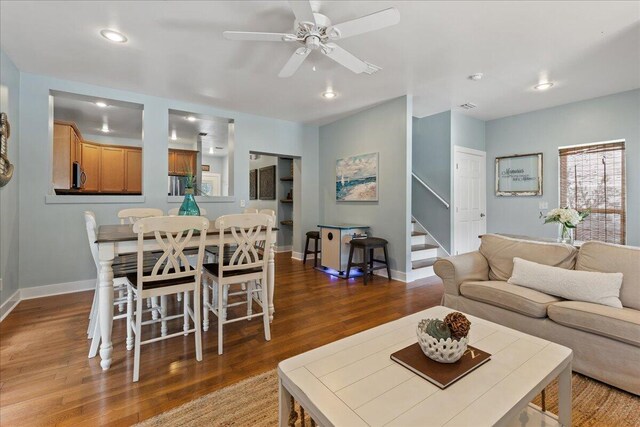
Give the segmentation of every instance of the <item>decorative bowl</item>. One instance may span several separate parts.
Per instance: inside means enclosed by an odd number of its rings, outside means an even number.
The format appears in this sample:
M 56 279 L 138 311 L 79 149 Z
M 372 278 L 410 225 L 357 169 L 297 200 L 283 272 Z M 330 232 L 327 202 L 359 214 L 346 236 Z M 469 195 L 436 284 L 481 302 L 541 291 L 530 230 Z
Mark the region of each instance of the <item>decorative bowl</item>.
M 439 340 L 424 332 L 418 326 L 416 332 L 419 345 L 426 356 L 435 361 L 442 363 L 453 363 L 459 360 L 463 355 L 467 348 L 468 342 L 468 337 L 464 337 L 459 340 L 456 340 L 449 338 L 445 340 L 441 338 Z

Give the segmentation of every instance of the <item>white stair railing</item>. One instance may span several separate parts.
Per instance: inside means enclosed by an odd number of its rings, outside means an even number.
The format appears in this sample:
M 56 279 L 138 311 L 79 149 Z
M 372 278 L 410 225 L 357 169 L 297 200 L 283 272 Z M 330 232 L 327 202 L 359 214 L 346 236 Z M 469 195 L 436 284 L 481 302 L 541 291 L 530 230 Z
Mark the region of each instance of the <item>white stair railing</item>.
M 444 204 L 447 209 L 451 208 L 450 207 L 449 203 L 446 201 L 439 195 L 426 183 L 421 179 L 414 173 L 412 171 L 412 177 L 416 180 L 424 187 L 434 195 L 438 200 Z

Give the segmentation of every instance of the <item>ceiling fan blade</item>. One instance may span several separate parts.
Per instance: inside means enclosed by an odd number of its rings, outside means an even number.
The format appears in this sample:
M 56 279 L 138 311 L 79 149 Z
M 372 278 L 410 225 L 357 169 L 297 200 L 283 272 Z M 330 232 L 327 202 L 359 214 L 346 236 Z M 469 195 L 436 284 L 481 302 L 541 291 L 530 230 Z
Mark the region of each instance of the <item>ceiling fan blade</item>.
M 376 12 L 369 15 L 341 23 L 328 28 L 327 33 L 331 39 L 342 39 L 394 25 L 399 23 L 400 19 L 399 11 L 393 7 Z
M 302 64 L 311 51 L 311 49 L 301 47 L 296 50 L 281 70 L 278 76 L 282 78 L 292 76 Z
M 224 38 L 229 40 L 252 41 L 273 41 L 277 42 L 297 40 L 296 36 L 292 34 L 280 33 L 251 32 L 233 31 L 225 31 L 223 34 Z
M 289 3 L 298 22 L 310 22 L 314 24 L 316 23 L 312 8 L 309 0 L 296 1 L 290 0 Z
M 368 69 L 368 64 L 337 45 L 333 43 L 328 43 L 325 45 L 326 49 L 322 49 L 322 52 L 326 54 L 328 57 L 347 68 L 355 73 L 362 73 Z

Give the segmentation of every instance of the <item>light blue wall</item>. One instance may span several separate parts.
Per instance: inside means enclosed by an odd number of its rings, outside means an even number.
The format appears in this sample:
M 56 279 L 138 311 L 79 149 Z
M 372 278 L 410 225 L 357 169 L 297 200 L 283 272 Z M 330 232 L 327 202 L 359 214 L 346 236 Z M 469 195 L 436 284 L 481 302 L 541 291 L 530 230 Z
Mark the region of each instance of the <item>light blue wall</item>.
M 451 199 L 451 162 L 452 154 L 451 139 L 452 135 L 451 120 L 451 111 L 420 118 L 413 118 L 412 142 L 412 164 L 413 172 L 425 182 L 439 195 L 449 203 Z M 430 192 L 414 179 L 412 185 L 412 202 L 411 213 L 448 252 L 451 239 L 450 234 L 451 226 L 450 211 Z
M 0 276 L 3 280 L 3 288 L 0 292 L 0 304 L 4 303 L 19 287 L 19 236 L 18 217 L 19 185 L 18 172 L 14 172 L 12 180 L 4 187 L 0 189 Z M 6 113 L 11 126 L 11 133 L 8 143 L 8 156 L 11 162 L 19 169 L 20 126 L 19 109 L 20 73 L 8 56 L 0 49 L 0 111 Z
M 470 117 L 458 112 L 451 112 L 451 142 L 453 146 L 460 146 L 478 150 L 485 151 L 485 121 Z
M 620 139 L 626 139 L 627 219 L 627 244 L 640 246 L 640 89 L 616 94 L 486 122 L 488 231 L 547 237 L 557 237 L 557 228 L 550 224 L 544 225 L 539 216 L 539 201 L 547 201 L 550 209 L 559 205 L 558 147 Z M 496 197 L 494 193 L 494 157 L 522 153 L 543 152 L 543 195 L 539 197 Z
M 410 202 L 411 126 L 411 114 L 412 104 L 409 98 L 403 96 L 337 121 L 320 127 L 320 156 L 321 220 L 326 223 L 346 223 L 368 225 L 373 236 L 386 238 L 389 242 L 390 265 L 392 269 L 405 273 L 410 270 L 407 254 L 410 235 Z M 336 202 L 336 160 L 345 157 L 373 152 L 379 152 L 379 202 Z
M 314 228 L 319 219 L 318 166 L 318 127 L 219 109 L 213 107 L 183 102 L 21 72 L 20 93 L 21 131 L 20 156 L 20 253 L 21 259 L 19 272 L 21 288 L 51 284 L 71 282 L 97 277 L 89 254 L 82 212 L 88 209 L 96 211 L 98 223 L 116 223 L 116 212 L 125 207 L 131 207 L 131 203 L 105 204 L 45 204 L 45 195 L 50 194 L 52 142 L 52 132 L 50 122 L 49 90 L 55 90 L 144 104 L 143 182 L 145 202 L 136 206 L 158 207 L 165 210 L 179 205 L 167 203 L 168 125 L 168 110 L 172 109 L 214 116 L 228 117 L 235 120 L 236 128 L 234 161 L 235 201 L 231 203 L 204 203 L 210 218 L 227 213 L 240 212 L 240 199 L 248 200 L 249 151 L 268 152 L 285 155 L 300 156 L 302 160 L 302 230 Z M 300 252 L 303 244 L 302 236 L 297 236 L 293 249 Z

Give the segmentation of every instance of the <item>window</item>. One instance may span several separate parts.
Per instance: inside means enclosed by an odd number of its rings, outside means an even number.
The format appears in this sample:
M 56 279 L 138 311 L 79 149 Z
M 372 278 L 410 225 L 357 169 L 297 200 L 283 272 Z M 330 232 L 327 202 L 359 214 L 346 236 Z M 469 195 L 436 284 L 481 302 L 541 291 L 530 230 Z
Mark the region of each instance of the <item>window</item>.
M 559 149 L 560 163 L 560 205 L 569 206 L 581 211 L 591 208 L 591 213 L 576 229 L 576 240 L 597 240 L 625 245 L 626 201 L 625 168 L 625 144 L 623 140 L 611 143 L 599 143 L 563 148 Z

